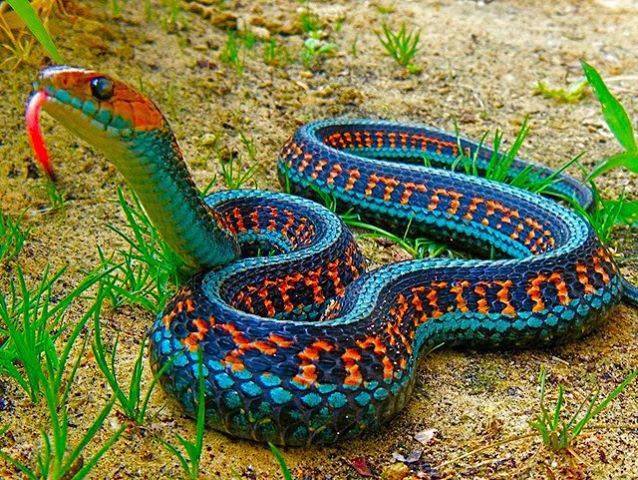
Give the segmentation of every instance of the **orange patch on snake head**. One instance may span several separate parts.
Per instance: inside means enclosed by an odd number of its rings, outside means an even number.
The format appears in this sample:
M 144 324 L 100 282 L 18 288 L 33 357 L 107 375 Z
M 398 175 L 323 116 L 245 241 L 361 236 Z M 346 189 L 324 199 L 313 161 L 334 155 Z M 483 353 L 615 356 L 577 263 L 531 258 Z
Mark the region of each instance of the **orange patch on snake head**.
M 55 92 L 62 90 L 69 94 L 73 99 L 83 102 L 91 101 L 102 110 L 106 110 L 130 123 L 134 129 L 143 131 L 161 128 L 166 125 L 166 121 L 157 106 L 149 99 L 128 84 L 105 74 L 95 71 L 69 67 L 50 67 L 42 71 L 36 83 L 37 89 L 46 91 L 54 96 Z

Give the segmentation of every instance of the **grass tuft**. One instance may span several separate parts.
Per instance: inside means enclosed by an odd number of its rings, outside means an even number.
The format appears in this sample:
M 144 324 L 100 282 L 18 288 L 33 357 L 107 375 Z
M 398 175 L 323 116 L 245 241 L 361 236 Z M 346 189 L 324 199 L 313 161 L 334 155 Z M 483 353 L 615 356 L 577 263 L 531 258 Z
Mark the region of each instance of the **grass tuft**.
M 638 174 L 638 148 L 630 118 L 622 105 L 609 90 L 597 70 L 582 60 L 581 64 L 587 80 L 600 104 L 604 119 L 609 129 L 614 135 L 624 150 L 602 161 L 595 168 L 589 175 L 588 179 L 592 180 L 602 174 L 614 168 L 623 167 Z
M 290 56 L 288 51 L 284 45 L 278 45 L 276 39 L 272 38 L 264 44 L 263 51 L 263 60 L 266 65 L 277 67 L 281 67 L 287 65 L 290 61 Z
M 601 399 L 598 391 L 592 393 L 584 399 L 573 414 L 567 420 L 563 420 L 565 401 L 564 388 L 560 384 L 558 388 L 558 396 L 553 408 L 548 409 L 545 404 L 546 384 L 547 374 L 544 367 L 539 374 L 540 392 L 540 413 L 529 424 L 532 429 L 540 435 L 542 442 L 550 451 L 555 452 L 569 451 L 578 437 L 590 422 L 606 409 L 627 387 L 638 375 L 638 370 L 632 372 L 614 389 Z
M 222 178 L 226 187 L 231 190 L 244 188 L 254 177 L 257 167 L 257 152 L 253 141 L 240 131 L 240 139 L 244 147 L 246 154 L 246 162 L 244 162 L 242 157 L 230 154 L 225 156 L 220 147 L 217 138 L 215 144 L 216 158 L 220 165 Z M 246 168 L 241 165 L 247 162 L 251 167 Z
M 236 31 L 232 30 L 228 32 L 226 41 L 220 53 L 220 60 L 224 63 L 233 67 L 238 75 L 243 74 L 244 68 L 244 61 L 242 57 L 240 57 L 241 49 L 241 42 Z
M 588 397 L 584 399 L 573 414 L 564 420 L 565 400 L 564 386 L 559 385 L 557 400 L 553 407 L 549 410 L 545 403 L 547 374 L 543 367 L 539 375 L 540 393 L 540 412 L 528 423 L 530 430 L 525 433 L 491 443 L 453 458 L 438 465 L 438 469 L 448 465 L 456 464 L 460 461 L 486 451 L 526 439 L 534 439 L 554 454 L 567 454 L 581 462 L 583 462 L 573 449 L 575 442 L 585 430 L 599 430 L 611 427 L 592 425 L 589 424 L 624 392 L 629 385 L 638 375 L 638 370 L 633 371 L 615 388 L 601 399 L 598 391 L 592 392 Z M 535 454 L 528 458 L 534 458 Z
M 36 402 L 43 398 L 47 408 L 48 428 L 41 431 L 41 446 L 33 467 L 24 464 L 0 449 L 0 457 L 21 471 L 27 478 L 35 480 L 44 478 L 54 480 L 86 478 L 103 455 L 118 439 L 125 427 L 119 428 L 94 454 L 85 458 L 85 449 L 92 441 L 112 409 L 115 399 L 111 399 L 103 408 L 91 425 L 77 441 L 75 445 L 70 444 L 69 432 L 73 427 L 69 417 L 69 398 L 88 339 L 86 335 L 77 348 L 76 344 L 90 317 L 99 317 L 104 296 L 100 289 L 92 305 L 76 324 L 71 326 L 62 322 L 62 316 L 73 301 L 98 280 L 98 276 L 92 274 L 70 293 L 54 304 L 50 288 L 61 276 L 62 270 L 50 276 L 47 268 L 40 284 L 34 289 L 28 289 L 22 272 L 18 269 L 18 288 L 11 282 L 9 292 L 10 302 L 5 295 L 0 296 L 0 316 L 6 326 L 8 338 L 0 350 L 0 369 L 2 373 L 12 379 Z M 70 362 L 75 350 L 75 360 Z M 25 378 L 20 377 L 21 369 Z
M 333 54 L 337 49 L 337 45 L 322 38 L 322 33 L 319 29 L 315 31 L 310 31 L 302 46 L 300 57 L 303 64 L 307 69 L 313 70 L 317 69 L 322 59 L 329 55 Z
M 385 23 L 382 27 L 382 34 L 377 33 L 377 36 L 388 54 L 400 65 L 404 67 L 411 73 L 420 73 L 423 69 L 415 65 L 413 61 L 419 49 L 420 37 L 420 30 L 410 31 L 407 30 L 404 23 L 397 32 L 392 31 Z
M 51 210 L 58 210 L 63 209 L 66 205 L 66 200 L 64 194 L 64 192 L 59 189 L 56 183 L 47 180 L 45 185 L 45 189 L 49 202 Z
M 299 14 L 299 21 L 302 31 L 307 34 L 313 32 L 321 30 L 323 26 L 323 24 L 319 16 L 307 8 L 306 8 Z
M 117 375 L 116 363 L 118 342 L 119 338 L 116 338 L 111 352 L 107 354 L 102 338 L 100 319 L 96 316 L 94 320 L 94 337 L 92 349 L 97 364 L 112 390 L 118 404 L 126 416 L 137 424 L 142 425 L 145 420 L 151 395 L 157 385 L 159 379 L 166 369 L 170 367 L 171 362 L 167 362 L 153 377 L 145 392 L 142 391 L 142 381 L 144 354 L 146 349 L 148 337 L 144 336 L 139 348 L 129 383 L 126 390 L 121 385 Z
M 616 226 L 624 224 L 633 224 L 638 218 L 638 202 L 634 201 L 628 201 L 624 193 L 614 200 L 606 200 L 602 198 L 598 189 L 594 183 L 590 181 L 590 186 L 593 193 L 593 206 L 588 210 L 583 209 L 579 204 L 573 203 L 573 208 L 586 218 L 593 227 L 602 243 L 607 244 L 611 241 L 613 231 Z
M 118 190 L 118 200 L 126 219 L 126 229 L 118 229 L 112 225 L 108 227 L 124 240 L 129 248 L 118 251 L 115 256 L 107 257 L 99 250 L 102 266 L 107 272 L 101 279 L 101 284 L 105 291 L 106 298 L 113 307 L 117 308 L 124 305 L 136 305 L 154 313 L 160 311 L 164 306 L 182 277 L 183 263 L 163 239 L 144 211 L 138 198 L 131 193 L 131 202 L 127 201 L 122 190 Z
M 484 174 L 485 178 L 500 182 L 505 182 L 510 176 L 513 164 L 524 141 L 529 133 L 529 127 L 528 120 L 526 117 L 513 143 L 504 155 L 500 151 L 503 139 L 503 133 L 497 130 L 494 135 L 494 139 L 492 147 L 493 151 Z
M 501 153 L 503 142 L 503 133 L 499 130 L 495 131 L 492 146 L 492 152 L 487 167 L 482 171 L 479 167 L 479 156 L 489 132 L 484 133 L 472 155 L 468 155 L 463 152 L 457 127 L 457 145 L 460 153 L 451 168 L 454 171 L 458 169 L 459 165 L 463 167 L 464 173 L 468 175 L 479 176 L 492 180 L 508 184 L 535 193 L 543 193 L 555 196 L 559 195 L 550 188 L 558 181 L 561 174 L 580 160 L 582 153 L 577 155 L 558 168 L 550 175 L 544 177 L 537 175 L 535 165 L 530 165 L 513 175 L 513 166 L 524 141 L 529 134 L 530 128 L 526 117 L 517 134 L 515 141 L 505 153 Z M 572 199 L 563 199 L 569 201 Z
M 64 351 L 61 355 L 55 344 L 63 333 L 67 333 L 68 327 L 63 321 L 68 308 L 99 280 L 100 274 L 90 274 L 72 291 L 60 298 L 52 290 L 64 272 L 64 268 L 52 274 L 49 267 L 45 268 L 40 282 L 34 287 L 29 287 L 22 270 L 19 266 L 15 271 L 15 280 L 11 279 L 6 293 L 0 293 L 0 336 L 6 339 L 0 346 L 0 375 L 12 378 L 25 392 L 33 403 L 37 403 L 44 394 L 51 376 L 57 377 L 57 382 L 61 381 L 59 377 L 72 347 L 88 317 L 84 318 L 69 333 L 64 345 Z

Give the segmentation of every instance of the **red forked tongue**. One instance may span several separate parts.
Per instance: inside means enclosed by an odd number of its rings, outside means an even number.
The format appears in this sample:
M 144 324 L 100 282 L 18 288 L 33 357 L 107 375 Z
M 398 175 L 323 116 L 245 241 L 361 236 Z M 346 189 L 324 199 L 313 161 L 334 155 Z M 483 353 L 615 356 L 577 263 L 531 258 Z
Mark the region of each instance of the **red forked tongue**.
M 31 98 L 28 104 L 26 112 L 26 124 L 29 140 L 37 160 L 51 180 L 55 180 L 55 176 L 47 149 L 44 140 L 40 124 L 40 114 L 42 106 L 49 96 L 44 91 L 37 91 Z

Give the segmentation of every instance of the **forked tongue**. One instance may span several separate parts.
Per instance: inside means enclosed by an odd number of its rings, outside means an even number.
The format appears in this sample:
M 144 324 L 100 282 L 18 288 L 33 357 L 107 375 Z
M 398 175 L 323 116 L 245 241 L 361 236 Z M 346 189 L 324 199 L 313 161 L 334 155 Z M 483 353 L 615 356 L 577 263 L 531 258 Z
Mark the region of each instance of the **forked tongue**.
M 49 178 L 53 181 L 55 180 L 55 175 L 45 143 L 40 123 L 40 115 L 42 106 L 48 97 L 46 93 L 42 91 L 37 91 L 31 98 L 27 106 L 26 113 L 26 124 L 29 140 L 32 148 L 38 161 Z

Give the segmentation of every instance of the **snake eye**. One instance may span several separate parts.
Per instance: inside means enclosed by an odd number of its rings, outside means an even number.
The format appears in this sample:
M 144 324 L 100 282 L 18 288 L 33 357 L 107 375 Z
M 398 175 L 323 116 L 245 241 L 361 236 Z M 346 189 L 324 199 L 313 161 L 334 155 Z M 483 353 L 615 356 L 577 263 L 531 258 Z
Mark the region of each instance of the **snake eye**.
M 113 82 L 109 79 L 105 77 L 97 77 L 90 80 L 90 86 L 92 94 L 96 99 L 101 100 L 107 100 L 111 98 L 113 94 Z

